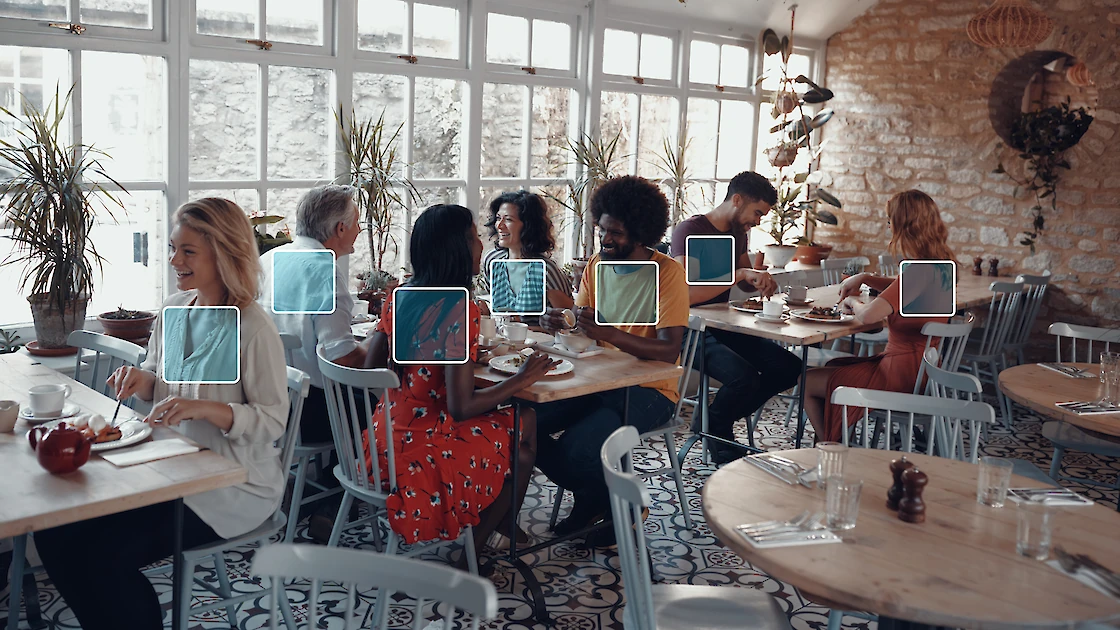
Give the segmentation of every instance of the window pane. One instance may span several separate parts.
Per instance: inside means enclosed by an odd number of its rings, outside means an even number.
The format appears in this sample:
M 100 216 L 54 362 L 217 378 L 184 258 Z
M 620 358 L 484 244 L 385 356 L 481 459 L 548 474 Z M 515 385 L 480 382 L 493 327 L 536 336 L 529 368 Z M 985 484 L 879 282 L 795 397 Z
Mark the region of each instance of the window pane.
M 632 136 L 638 108 L 638 96 L 634 94 L 614 92 L 603 92 L 601 98 L 600 132 L 602 141 L 606 143 L 612 141 L 617 135 L 619 139 L 616 152 L 619 157 L 631 155 L 633 149 Z M 628 164 L 628 160 L 621 160 L 623 165 Z M 629 168 L 624 167 L 627 173 Z
M 484 123 L 482 130 L 481 169 L 481 177 L 520 177 L 521 167 L 523 152 L 523 128 L 527 87 L 516 85 L 486 83 L 483 89 L 482 116 Z
M 685 190 L 686 209 L 694 213 L 701 212 L 705 212 L 717 205 L 717 201 L 715 195 L 715 186 L 709 182 L 694 182 L 689 183 Z M 722 197 L 720 197 L 718 202 L 722 202 Z
M 536 178 L 556 178 L 565 175 L 569 158 L 567 150 L 572 94 L 568 88 L 543 87 L 533 87 L 531 167 L 530 176 Z
M 722 104 L 720 117 L 719 144 L 717 162 L 717 178 L 728 179 L 740 172 L 750 169 L 752 126 L 754 118 L 752 104 L 746 102 L 725 100 Z
M 781 74 L 781 54 L 766 55 L 764 61 L 764 70 L 765 78 L 761 85 L 762 89 L 771 91 L 779 89 Z M 788 77 L 792 79 L 802 74 L 810 77 L 810 59 L 807 55 L 794 53 L 790 58 L 788 66 Z
M 610 29 L 606 29 L 604 38 L 603 73 L 627 76 L 636 76 L 638 69 L 638 34 L 632 32 Z
M 108 26 L 141 29 L 151 29 L 151 0 L 79 0 L 79 22 L 85 24 L 92 24 Z
M 282 188 L 278 189 L 267 189 L 266 194 L 266 214 L 284 216 L 286 220 L 267 226 L 267 231 L 273 235 L 277 232 L 286 230 L 294 236 L 296 225 L 296 212 L 299 201 L 309 189 L 301 188 Z
M 667 37 L 644 34 L 641 37 L 641 55 L 639 75 L 645 78 L 668 80 L 672 79 L 672 72 L 674 65 L 674 53 L 673 40 Z
M 455 178 L 459 177 L 462 154 L 463 84 L 456 80 L 419 77 L 415 82 L 413 145 L 414 176 L 418 178 Z
M 384 122 L 390 135 L 394 133 L 406 121 L 407 85 L 406 77 L 391 75 L 355 73 L 354 96 L 355 112 L 359 120 L 376 120 L 384 113 Z M 406 129 L 401 129 L 397 139 L 398 146 L 405 142 Z
M 126 208 L 112 208 L 115 221 L 106 215 L 97 221 L 90 234 L 99 254 L 105 258 L 99 284 L 96 280 L 91 302 L 87 310 L 87 317 L 113 310 L 122 305 L 131 309 L 156 309 L 162 304 L 165 264 L 168 259 L 167 248 L 161 237 L 163 230 L 159 228 L 167 216 L 164 192 L 158 191 L 140 191 L 118 197 Z M 144 233 L 148 236 L 147 266 L 143 261 L 141 244 Z
M 190 60 L 189 176 L 193 180 L 255 179 L 258 174 L 258 144 L 260 88 L 258 65 L 199 60 Z
M 259 6 L 258 0 L 197 0 L 197 30 L 198 34 L 240 38 L 255 38 L 257 34 L 257 29 Z
M 195 200 L 210 197 L 215 197 L 227 199 L 233 201 L 247 213 L 256 212 L 260 210 L 259 194 L 257 190 L 253 189 L 191 189 L 189 192 L 189 200 Z
M 689 81 L 693 83 L 714 84 L 719 84 L 719 46 L 715 43 L 703 41 L 693 41 L 691 45 L 689 72 Z
M 360 0 L 358 6 L 358 47 L 363 50 L 392 53 L 405 53 L 405 33 L 407 18 L 407 4 L 400 0 Z
M 322 0 L 314 2 L 307 0 L 266 0 L 266 40 L 299 44 L 318 45 L 323 44 L 323 9 Z
M 572 33 L 570 24 L 537 19 L 533 21 L 533 40 L 531 64 L 535 67 L 563 70 L 569 70 L 571 66 L 571 47 Z
M 22 106 L 21 93 L 26 101 L 41 111 L 54 98 L 57 87 L 60 98 L 64 98 L 69 85 L 69 54 L 66 50 L 39 48 L 0 46 L 0 105 L 14 112 L 18 112 Z M 0 138 L 13 140 L 14 128 L 5 116 L 0 122 Z M 65 135 L 69 138 L 69 125 L 62 125 Z
M 423 4 L 414 4 L 413 53 L 414 55 L 451 59 L 459 59 L 459 13 L 457 9 Z
M 713 178 L 715 174 L 717 139 L 719 127 L 719 105 L 716 100 L 692 98 L 688 100 L 687 122 L 688 126 L 687 131 L 691 141 L 688 148 L 688 160 L 692 177 L 701 178 Z
M 514 64 L 523 66 L 528 65 L 528 45 L 529 21 L 525 18 L 494 13 L 489 13 L 487 27 L 487 61 L 491 63 Z
M 671 97 L 642 95 L 640 101 L 641 107 L 640 111 L 638 175 L 645 177 L 665 177 L 664 172 L 657 167 L 657 155 L 665 155 L 664 144 L 666 139 L 675 139 L 675 123 L 677 116 L 677 100 Z
M 749 71 L 749 52 L 745 47 L 730 45 L 723 45 L 722 50 L 720 70 L 720 84 L 727 87 L 747 87 Z
M 460 188 L 456 187 L 420 187 L 418 190 L 420 198 L 416 204 L 412 214 L 414 217 L 431 205 L 442 204 L 460 204 Z
M 8 0 L 0 5 L 0 17 L 67 21 L 69 0 Z M 11 320 L 4 320 L 1 316 L 0 321 L 13 321 Z
M 268 124 L 268 177 L 279 179 L 318 179 L 331 177 L 332 137 L 334 118 L 331 103 L 331 74 L 330 70 L 277 66 L 271 66 L 269 71 Z
M 167 129 L 165 74 L 166 63 L 164 58 L 129 54 L 87 51 L 82 53 L 82 105 L 83 141 L 108 153 L 112 157 L 102 161 L 109 176 L 121 181 L 152 180 L 164 181 Z
M 556 242 L 556 246 L 552 254 L 553 260 L 562 265 L 569 257 L 567 245 L 568 237 L 577 224 L 577 220 L 571 212 L 542 193 L 547 192 L 564 200 L 569 192 L 567 186 L 544 186 L 535 191 L 542 196 L 549 210 L 549 216 L 553 223 L 553 232 Z

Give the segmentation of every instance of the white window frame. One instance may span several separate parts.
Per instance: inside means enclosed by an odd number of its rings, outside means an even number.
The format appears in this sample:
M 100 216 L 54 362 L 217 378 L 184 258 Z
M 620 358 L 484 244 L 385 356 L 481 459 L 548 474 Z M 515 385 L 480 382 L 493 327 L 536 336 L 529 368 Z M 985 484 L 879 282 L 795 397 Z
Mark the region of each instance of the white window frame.
M 641 36 L 646 35 L 666 37 L 671 40 L 674 62 L 671 66 L 670 79 L 660 79 L 637 76 L 618 75 L 606 73 L 603 69 L 603 59 L 599 59 L 597 71 L 603 76 L 604 90 L 608 84 L 648 87 L 663 87 L 670 88 L 677 87 L 679 79 L 682 75 L 681 58 L 682 43 L 687 39 L 681 30 L 623 21 L 615 19 L 608 19 L 604 29 L 632 32 L 638 35 L 638 48 L 636 52 L 637 62 L 637 73 L 641 72 Z M 608 91 L 623 91 L 615 88 Z M 688 70 L 686 65 L 684 71 Z
M 354 9 L 348 14 L 352 28 L 339 32 L 339 39 L 349 39 L 355 61 L 378 61 L 391 63 L 397 65 L 420 65 L 430 67 L 454 68 L 465 69 L 468 64 L 468 54 L 470 11 L 474 8 L 465 0 L 403 0 L 407 6 L 404 38 L 405 52 L 397 53 L 364 50 L 358 47 L 358 35 L 357 4 L 365 0 L 340 0 L 354 5 L 347 5 L 347 10 Z M 421 4 L 453 8 L 458 11 L 459 16 L 458 59 L 453 59 L 415 55 L 413 42 L 414 32 L 414 4 Z M 411 61 L 409 57 L 414 57 L 416 61 Z M 340 24 L 346 23 L 340 18 Z M 339 16 L 345 15 L 340 11 Z
M 722 63 L 722 45 L 730 45 L 745 48 L 749 55 L 749 67 L 745 69 L 746 73 L 746 87 L 727 86 L 718 84 L 699 83 L 692 80 L 690 67 L 683 68 L 688 78 L 688 87 L 692 92 L 708 91 L 717 94 L 716 98 L 730 97 L 736 95 L 751 95 L 754 91 L 753 87 L 755 78 L 757 76 L 755 59 L 757 52 L 755 41 L 747 38 L 737 38 L 724 36 L 696 33 L 688 39 L 689 55 L 691 59 L 691 50 L 693 42 L 702 42 L 714 44 L 720 47 L 720 59 Z M 719 68 L 716 74 L 720 74 Z
M 532 76 L 549 77 L 576 78 L 579 62 L 579 37 L 581 26 L 581 14 L 541 9 L 533 9 L 505 3 L 488 3 L 487 19 L 491 13 L 528 19 L 527 49 L 528 53 L 528 61 L 526 66 L 485 61 L 488 72 L 507 73 L 516 76 L 523 76 L 527 74 Z M 533 46 L 533 22 L 537 20 L 547 21 L 567 24 L 571 30 L 571 44 L 569 48 L 569 70 L 562 70 L 535 66 L 532 56 Z M 486 58 L 484 50 L 482 59 Z M 487 26 L 487 41 L 489 35 Z
M 150 0 L 151 28 L 145 29 L 88 24 L 82 24 L 78 21 L 80 0 L 68 0 L 67 12 L 69 21 L 53 22 L 48 20 L 19 18 L 0 18 L 0 33 L 6 33 L 4 45 L 9 45 L 8 34 L 17 33 L 36 33 L 54 41 L 57 36 L 84 39 L 114 39 L 132 42 L 163 42 L 167 40 L 168 34 L 167 26 L 168 22 L 165 12 L 165 0 Z M 79 34 L 72 34 L 65 29 L 50 26 L 51 23 L 80 24 L 84 30 Z
M 335 0 L 312 0 L 322 3 L 323 19 L 322 43 L 318 45 L 268 41 L 266 36 L 267 30 L 267 14 L 266 7 L 268 0 L 258 0 L 258 21 L 255 39 L 267 42 L 272 46 L 264 52 L 315 55 L 330 55 L 333 48 L 335 21 Z M 207 48 L 239 50 L 261 50 L 258 45 L 247 39 L 214 35 L 199 34 L 197 28 L 197 0 L 189 0 L 187 23 L 188 40 L 192 49 Z

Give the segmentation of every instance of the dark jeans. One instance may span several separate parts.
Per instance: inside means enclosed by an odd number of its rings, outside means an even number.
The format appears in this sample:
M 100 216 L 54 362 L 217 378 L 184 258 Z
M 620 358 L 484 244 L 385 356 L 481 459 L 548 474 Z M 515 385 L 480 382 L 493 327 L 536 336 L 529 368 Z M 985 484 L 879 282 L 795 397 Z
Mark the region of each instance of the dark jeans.
M 775 395 L 796 385 L 801 375 L 801 359 L 770 340 L 719 330 L 709 330 L 705 332 L 703 357 L 708 375 L 720 381 L 721 385 L 708 410 L 709 432 L 718 437 L 733 439 L 733 426 L 738 419 L 749 416 Z M 696 413 L 692 428 L 695 432 L 700 430 L 700 414 Z M 694 362 L 694 367 L 699 365 L 699 356 Z
M 302 443 L 307 444 L 326 442 L 332 442 L 333 438 L 329 418 L 324 389 L 311 385 L 302 410 L 300 431 Z M 355 391 L 355 405 L 360 419 L 359 426 L 364 429 L 368 427 L 370 414 L 366 411 L 364 398 Z M 348 414 L 348 395 L 344 392 L 344 405 L 343 412 Z M 376 400 L 371 396 L 371 401 L 376 404 Z
M 35 545 L 48 575 L 84 630 L 163 630 L 163 613 L 156 592 L 148 578 L 140 572 L 142 568 L 173 554 L 174 503 L 168 502 L 40 531 L 34 534 Z M 183 547 L 189 548 L 217 541 L 221 538 L 191 510 L 184 507 Z
M 600 449 L 609 435 L 622 426 L 624 411 L 624 390 L 615 390 L 536 406 L 538 440 L 536 466 L 559 486 L 572 491 L 580 502 L 588 501 L 593 505 L 608 506 L 608 496 L 600 458 Z M 643 387 L 629 387 L 630 397 L 627 421 L 641 433 L 668 422 L 676 405 L 658 391 Z M 551 435 L 560 431 L 564 432 L 556 438 Z

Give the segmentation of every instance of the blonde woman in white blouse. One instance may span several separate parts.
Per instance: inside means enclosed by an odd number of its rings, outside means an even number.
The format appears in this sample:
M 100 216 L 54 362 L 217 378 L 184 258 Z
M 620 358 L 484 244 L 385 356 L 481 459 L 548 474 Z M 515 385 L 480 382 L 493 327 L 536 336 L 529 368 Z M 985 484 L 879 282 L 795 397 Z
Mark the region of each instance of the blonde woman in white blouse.
M 183 544 L 188 547 L 242 535 L 263 523 L 281 502 L 286 480 L 274 442 L 283 435 L 287 421 L 288 403 L 283 346 L 273 321 L 256 302 L 261 269 L 253 232 L 244 211 L 230 200 L 209 198 L 186 203 L 175 213 L 170 241 L 170 266 L 175 270 L 179 292 L 169 297 L 164 306 L 236 306 L 240 311 L 240 331 L 231 331 L 220 317 L 189 318 L 167 339 L 177 347 L 163 347 L 164 318 L 161 312 L 149 343 L 147 358 L 141 368 L 123 367 L 108 378 L 122 401 L 133 395 L 155 402 L 147 421 L 169 426 L 209 449 L 242 465 L 248 472 L 247 483 L 185 498 Z M 139 630 L 162 628 L 162 613 L 156 593 L 139 568 L 172 554 L 172 503 L 165 503 L 35 533 L 36 542 L 46 570 L 84 630 L 129 628 Z M 209 367 L 227 362 L 209 354 L 227 350 L 232 342 L 240 347 L 238 382 L 221 384 L 168 383 L 164 369 L 205 382 Z M 165 358 L 183 365 L 165 366 Z M 187 311 L 191 317 L 206 311 Z M 125 602 L 129 605 L 111 605 L 106 602 Z

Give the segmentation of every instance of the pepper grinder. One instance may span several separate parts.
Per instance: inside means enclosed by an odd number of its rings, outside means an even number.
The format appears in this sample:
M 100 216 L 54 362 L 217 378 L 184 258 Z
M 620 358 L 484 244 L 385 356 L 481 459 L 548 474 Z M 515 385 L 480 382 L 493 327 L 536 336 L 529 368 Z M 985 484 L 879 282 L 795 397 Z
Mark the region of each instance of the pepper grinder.
M 913 467 L 913 463 L 907 460 L 904 455 L 900 459 L 892 460 L 889 467 L 893 477 L 893 484 L 888 491 L 886 506 L 891 510 L 896 512 L 899 508 L 899 503 L 903 496 L 904 492 L 904 487 L 901 478 L 902 473 L 906 470 Z
M 988 275 L 996 278 L 999 274 L 998 266 L 999 262 L 999 258 L 990 258 L 989 261 L 989 266 Z
M 904 495 L 899 503 L 898 518 L 908 523 L 924 523 L 926 507 L 922 498 L 922 493 L 928 482 L 928 476 L 916 467 L 912 467 L 902 472 L 901 480 L 904 487 Z
M 983 261 L 982 257 L 976 256 L 973 260 L 974 268 L 973 266 L 972 274 L 976 276 L 982 276 L 983 274 L 982 265 Z

